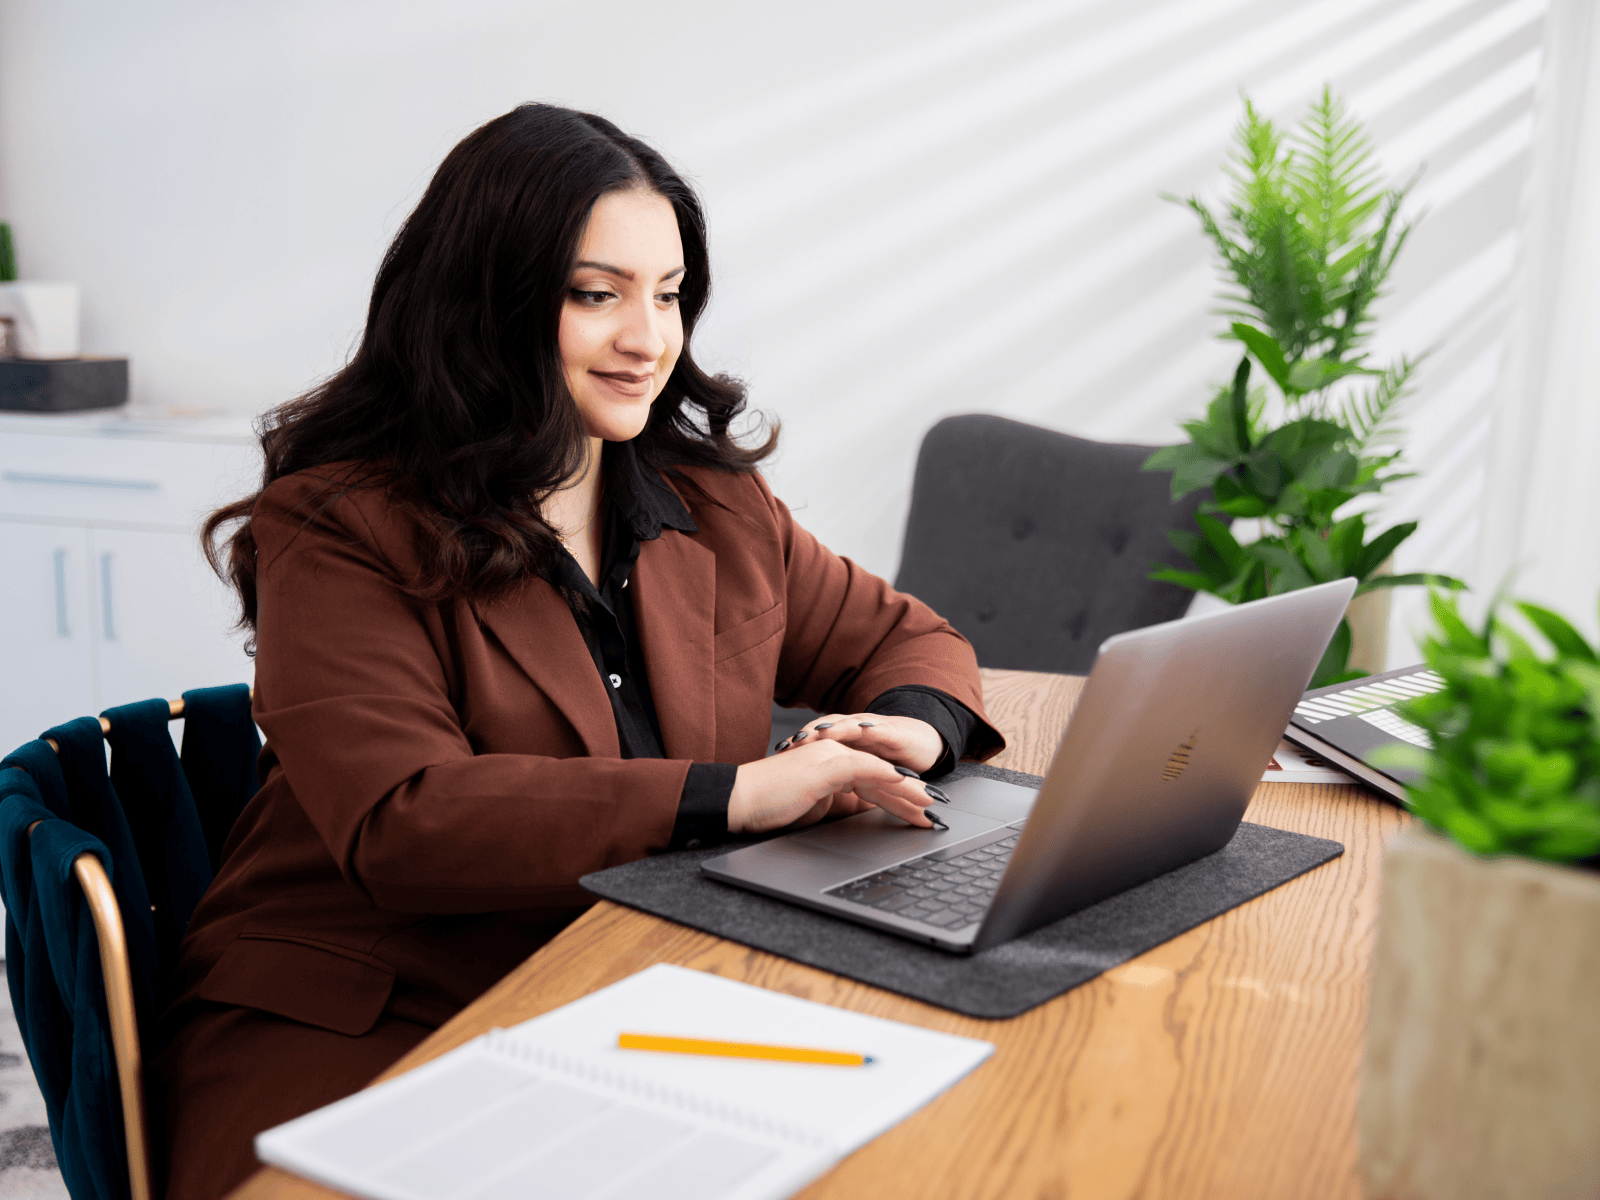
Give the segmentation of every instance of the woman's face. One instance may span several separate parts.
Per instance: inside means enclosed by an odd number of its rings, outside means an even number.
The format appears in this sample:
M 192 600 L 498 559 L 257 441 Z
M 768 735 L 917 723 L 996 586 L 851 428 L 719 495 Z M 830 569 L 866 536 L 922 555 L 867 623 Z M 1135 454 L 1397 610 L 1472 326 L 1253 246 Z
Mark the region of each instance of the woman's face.
M 558 341 L 566 382 L 591 437 L 612 441 L 629 441 L 644 429 L 652 401 L 660 394 L 682 350 L 683 332 L 678 295 L 684 272 L 683 252 L 673 205 L 662 196 L 643 190 L 607 193 L 593 207 L 560 316 Z

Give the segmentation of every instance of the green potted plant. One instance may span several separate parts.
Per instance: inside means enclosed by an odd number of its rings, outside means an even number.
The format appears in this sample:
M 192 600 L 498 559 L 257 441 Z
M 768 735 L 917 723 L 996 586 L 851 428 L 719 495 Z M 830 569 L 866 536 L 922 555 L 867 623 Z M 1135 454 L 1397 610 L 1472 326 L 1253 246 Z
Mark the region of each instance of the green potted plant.
M 13 236 L 9 223 L 0 221 L 0 283 L 9 283 L 14 282 L 18 279 Z
M 1360 1109 L 1361 1163 L 1368 1195 L 1428 1198 L 1595 1196 L 1600 1184 L 1600 870 L 1600 654 L 1562 616 L 1529 603 L 1515 605 L 1523 629 L 1492 608 L 1479 629 L 1470 628 L 1452 599 L 1430 597 L 1436 627 L 1425 643 L 1426 658 L 1445 688 L 1401 708 L 1433 748 L 1394 747 L 1389 761 L 1420 771 L 1407 802 L 1418 819 L 1386 848 Z
M 128 395 L 128 360 L 109 356 L 79 356 L 79 289 L 75 283 L 19 282 L 12 231 L 8 223 L 0 222 L 0 411 L 57 412 L 107 408 L 126 403 Z
M 1228 337 L 1243 345 L 1232 383 L 1218 389 L 1203 418 L 1184 424 L 1190 441 L 1156 451 L 1145 469 L 1171 471 L 1173 499 L 1203 488 L 1211 492 L 1198 517 L 1200 533 L 1172 532 L 1168 538 L 1192 562 L 1192 569 L 1157 568 L 1151 576 L 1237 603 L 1352 575 L 1359 581 L 1357 597 L 1395 586 L 1425 582 L 1461 586 L 1441 575 L 1388 573 L 1392 554 L 1418 527 L 1413 520 L 1369 533 L 1369 510 L 1356 503 L 1401 478 L 1394 417 L 1418 364 L 1409 356 L 1379 368 L 1368 363 L 1373 306 L 1412 227 L 1399 217 L 1406 189 L 1381 189 L 1367 138 L 1327 89 L 1287 139 L 1247 101 L 1229 174 L 1235 187 L 1226 214 L 1220 219 L 1197 197 L 1188 198 L 1234 287 L 1221 296 Z M 1352 631 L 1344 620 L 1311 684 L 1318 687 L 1366 673 L 1350 666 Z M 1252 523 L 1258 538 L 1240 539 L 1230 521 Z M 1271 381 L 1276 394 L 1250 384 L 1255 366 Z M 1387 628 L 1387 606 L 1375 626 Z

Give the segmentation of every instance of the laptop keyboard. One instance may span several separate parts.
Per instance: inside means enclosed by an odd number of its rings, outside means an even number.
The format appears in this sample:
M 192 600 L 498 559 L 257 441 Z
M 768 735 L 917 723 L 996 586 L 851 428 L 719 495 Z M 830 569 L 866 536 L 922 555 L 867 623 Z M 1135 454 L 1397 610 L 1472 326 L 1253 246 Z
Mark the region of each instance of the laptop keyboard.
M 1345 716 L 1362 716 L 1371 710 L 1384 710 L 1397 703 L 1439 691 L 1446 686 L 1444 679 L 1431 669 L 1420 669 L 1409 674 L 1397 676 L 1369 684 L 1354 683 L 1338 691 L 1302 700 L 1295 709 L 1295 716 L 1298 721 L 1308 726 Z
M 832 889 L 825 893 L 857 904 L 947 929 L 961 928 L 977 922 L 989 904 L 1020 835 L 1014 834 L 950 858 L 942 857 L 943 852 L 910 861 Z
M 1409 673 L 1389 677 L 1374 683 L 1353 683 L 1336 691 L 1302 700 L 1295 710 L 1295 723 L 1308 727 L 1343 717 L 1353 717 L 1368 723 L 1391 737 L 1406 741 L 1425 749 L 1432 749 L 1432 741 L 1427 732 L 1393 711 L 1393 706 L 1403 701 L 1438 692 L 1446 686 L 1444 678 L 1430 669 L 1420 668 Z

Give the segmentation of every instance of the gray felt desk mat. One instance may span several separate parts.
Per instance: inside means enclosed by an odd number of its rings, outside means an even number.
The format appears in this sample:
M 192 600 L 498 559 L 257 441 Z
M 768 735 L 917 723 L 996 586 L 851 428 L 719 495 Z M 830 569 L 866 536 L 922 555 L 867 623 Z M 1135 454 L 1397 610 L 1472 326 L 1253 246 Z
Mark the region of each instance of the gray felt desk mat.
M 700 862 L 728 851 L 726 846 L 664 854 L 581 877 L 580 885 L 595 895 L 784 957 L 973 1017 L 1009 1019 L 1344 853 L 1341 843 L 1244 822 L 1228 845 L 1217 852 L 981 954 L 955 955 L 703 877 Z M 949 778 L 976 774 L 1036 788 L 1040 777 L 963 762 Z

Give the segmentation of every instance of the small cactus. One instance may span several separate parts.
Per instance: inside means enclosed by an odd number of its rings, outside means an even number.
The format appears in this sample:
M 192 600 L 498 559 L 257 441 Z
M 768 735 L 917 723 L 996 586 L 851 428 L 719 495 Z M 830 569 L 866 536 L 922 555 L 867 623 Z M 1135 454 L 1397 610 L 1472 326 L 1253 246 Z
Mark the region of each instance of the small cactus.
M 0 222 L 0 283 L 7 283 L 16 281 L 18 277 L 11 226 L 5 222 Z

